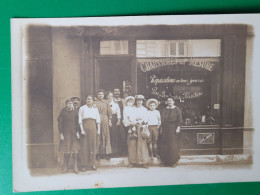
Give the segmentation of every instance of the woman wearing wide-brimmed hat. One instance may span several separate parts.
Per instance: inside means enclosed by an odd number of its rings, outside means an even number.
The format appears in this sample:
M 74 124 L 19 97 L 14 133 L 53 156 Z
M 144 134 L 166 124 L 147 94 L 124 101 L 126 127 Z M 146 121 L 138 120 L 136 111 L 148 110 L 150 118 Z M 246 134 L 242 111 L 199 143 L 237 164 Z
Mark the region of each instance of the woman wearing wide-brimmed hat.
M 143 105 L 144 99 L 145 99 L 143 95 L 137 95 L 135 96 L 136 106 L 134 107 L 133 114 L 133 125 L 135 126 L 136 132 L 136 137 L 129 136 L 128 147 L 129 147 L 128 152 L 129 150 L 129 166 L 130 168 L 136 165 L 138 166 L 142 166 L 146 168 L 148 168 L 149 162 L 150 161 L 146 139 L 150 136 L 146 134 L 150 132 L 149 131 L 147 126 L 148 116 L 147 118 L 148 111 Z
M 58 128 L 60 132 L 60 136 L 62 144 L 60 145 L 59 149 L 61 153 L 64 153 L 64 164 L 62 172 L 64 173 L 68 171 L 68 167 L 69 163 L 70 155 L 73 155 L 74 165 L 74 172 L 78 174 L 77 159 L 77 155 L 79 151 L 79 136 L 78 127 L 77 129 L 78 123 L 77 118 L 78 114 L 77 110 L 74 109 L 73 103 L 74 102 L 70 99 L 66 101 L 66 107 L 62 109 L 58 117 Z
M 174 101 L 173 98 L 168 98 L 167 101 L 167 107 L 162 110 L 161 112 L 162 128 L 161 139 L 160 152 L 161 162 L 161 166 L 171 166 L 175 167 L 180 157 L 180 139 L 179 135 L 180 131 L 180 127 L 182 122 L 182 115 L 181 111 L 178 107 L 174 105 Z

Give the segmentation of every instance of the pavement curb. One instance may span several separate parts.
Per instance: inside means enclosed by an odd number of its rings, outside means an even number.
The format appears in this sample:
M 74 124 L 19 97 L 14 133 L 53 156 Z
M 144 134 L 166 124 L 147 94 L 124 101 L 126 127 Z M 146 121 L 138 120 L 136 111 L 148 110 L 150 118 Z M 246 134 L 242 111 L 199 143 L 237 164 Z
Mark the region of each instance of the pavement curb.
M 253 155 L 245 154 L 238 154 L 236 155 L 211 155 L 181 156 L 181 157 L 178 163 L 180 165 L 216 165 L 221 164 L 219 165 L 226 164 L 253 164 Z M 127 156 L 122 158 L 112 158 L 109 160 L 105 160 L 103 159 L 97 162 L 97 166 L 100 167 L 121 167 L 129 165 Z M 154 158 L 153 161 L 151 159 L 150 166 L 156 166 L 160 165 L 160 159 Z

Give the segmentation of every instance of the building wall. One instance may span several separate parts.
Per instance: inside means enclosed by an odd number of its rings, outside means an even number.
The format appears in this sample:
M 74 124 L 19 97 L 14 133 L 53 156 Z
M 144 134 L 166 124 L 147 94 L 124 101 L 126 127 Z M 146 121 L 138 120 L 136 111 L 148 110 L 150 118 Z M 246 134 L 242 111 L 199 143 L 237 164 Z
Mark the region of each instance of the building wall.
M 25 41 L 26 55 L 25 62 L 27 70 L 27 74 L 25 76 L 28 82 L 27 90 L 28 94 L 27 105 L 28 113 L 27 111 L 28 122 L 27 120 L 28 128 L 27 140 L 28 158 L 28 167 L 47 167 L 55 164 L 54 158 L 54 154 L 52 112 L 52 100 L 53 96 L 52 91 L 52 38 L 51 27 L 43 25 L 29 25 L 26 29 Z
M 59 143 L 59 135 L 57 119 L 60 111 L 65 105 L 65 101 L 69 98 L 74 96 L 81 97 L 81 90 L 80 79 L 81 65 L 83 62 L 82 52 L 83 44 L 82 38 L 80 35 L 81 31 L 76 28 L 64 28 L 58 27 L 56 28 L 52 28 L 52 42 L 53 64 L 53 123 L 54 143 L 57 147 Z M 56 152 L 56 159 L 58 154 Z
M 253 64 L 252 64 L 254 45 L 254 39 L 255 41 L 254 34 L 254 30 L 252 26 L 248 26 L 248 35 L 246 45 L 247 43 L 246 54 L 246 69 L 245 76 L 246 74 L 245 85 L 245 94 L 244 121 L 245 130 L 244 133 L 244 153 L 253 153 L 253 133 L 254 135 L 253 126 L 253 120 L 252 99 L 252 79 L 253 81 L 252 74 L 252 68 Z

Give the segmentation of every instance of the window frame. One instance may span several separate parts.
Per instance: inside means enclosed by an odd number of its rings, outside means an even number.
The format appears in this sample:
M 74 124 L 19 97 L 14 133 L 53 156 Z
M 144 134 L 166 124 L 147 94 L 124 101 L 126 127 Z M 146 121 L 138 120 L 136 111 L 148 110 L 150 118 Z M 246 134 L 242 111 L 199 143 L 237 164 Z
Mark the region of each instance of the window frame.
M 99 45 L 98 49 L 99 47 L 98 55 L 101 56 L 128 56 L 129 54 L 129 40 L 127 39 L 107 39 L 105 40 L 100 40 L 98 44 L 99 44 Z M 101 42 L 105 42 L 103 41 L 112 42 L 119 42 L 119 44 L 121 40 L 122 42 L 125 41 L 127 42 L 127 46 L 126 49 L 127 47 L 126 53 L 110 53 L 102 54 L 101 51 Z M 113 50 L 116 51 L 118 50 Z M 111 48 L 110 46 L 109 48 Z
M 169 57 L 187 57 L 188 51 L 188 42 L 184 40 L 172 40 L 167 44 L 168 56 Z M 176 49 L 175 47 L 176 54 L 174 55 L 175 54 L 171 54 L 171 46 L 173 43 L 176 44 Z M 185 54 L 181 55 L 178 53 L 180 53 L 179 51 L 180 43 L 183 43 L 184 44 L 183 49 L 184 50 L 183 53 Z

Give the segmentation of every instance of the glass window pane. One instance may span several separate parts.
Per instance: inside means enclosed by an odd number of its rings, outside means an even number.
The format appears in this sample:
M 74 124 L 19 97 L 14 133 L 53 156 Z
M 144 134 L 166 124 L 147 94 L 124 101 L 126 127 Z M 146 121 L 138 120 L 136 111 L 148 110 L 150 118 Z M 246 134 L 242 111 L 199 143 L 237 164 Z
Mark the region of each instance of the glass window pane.
M 184 54 L 184 43 L 182 42 L 178 44 L 178 55 L 179 55 L 183 56 Z
M 176 50 L 176 43 L 170 43 L 170 56 L 176 56 L 177 55 Z
M 219 57 L 220 55 L 220 39 L 196 39 L 192 40 L 137 40 L 136 52 L 136 56 L 139 57 Z
M 108 41 L 100 41 L 100 55 L 124 55 L 128 54 L 128 41 L 126 40 L 110 40 Z

